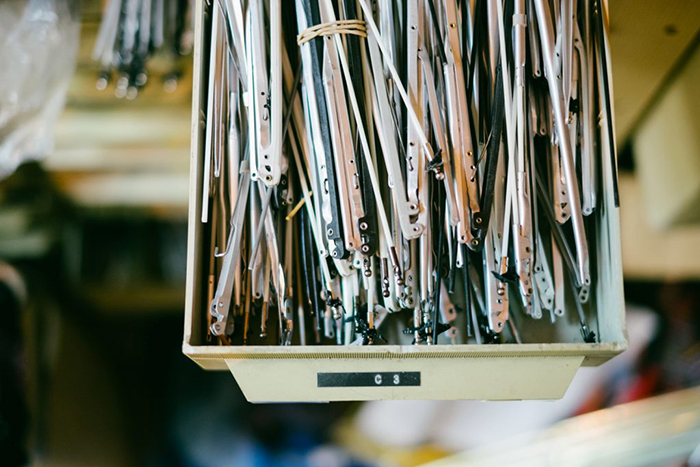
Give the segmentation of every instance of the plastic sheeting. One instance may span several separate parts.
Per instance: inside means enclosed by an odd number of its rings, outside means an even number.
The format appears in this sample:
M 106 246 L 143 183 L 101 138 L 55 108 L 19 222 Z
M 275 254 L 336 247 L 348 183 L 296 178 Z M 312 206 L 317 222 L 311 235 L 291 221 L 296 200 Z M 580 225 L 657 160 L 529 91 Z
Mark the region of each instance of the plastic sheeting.
M 10 174 L 24 161 L 43 158 L 53 150 L 53 129 L 57 118 L 63 109 L 70 80 L 74 72 L 80 33 L 79 0 L 5 0 L 0 3 L 0 180 Z

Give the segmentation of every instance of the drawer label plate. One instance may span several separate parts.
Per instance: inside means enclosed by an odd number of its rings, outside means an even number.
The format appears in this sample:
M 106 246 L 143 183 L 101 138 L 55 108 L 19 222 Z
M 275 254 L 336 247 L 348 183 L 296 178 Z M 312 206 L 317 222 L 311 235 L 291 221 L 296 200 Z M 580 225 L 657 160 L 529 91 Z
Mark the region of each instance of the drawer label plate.
M 420 372 L 359 372 L 337 373 L 325 373 L 317 373 L 317 387 L 383 387 L 392 386 L 396 387 L 417 386 L 421 386 L 421 376 Z

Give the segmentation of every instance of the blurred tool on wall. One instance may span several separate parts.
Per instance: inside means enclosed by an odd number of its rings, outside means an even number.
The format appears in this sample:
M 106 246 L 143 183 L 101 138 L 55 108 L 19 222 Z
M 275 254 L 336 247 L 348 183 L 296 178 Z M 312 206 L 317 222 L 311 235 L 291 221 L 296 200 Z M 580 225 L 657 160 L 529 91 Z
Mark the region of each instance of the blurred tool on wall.
M 133 99 L 148 80 L 147 66 L 150 59 L 157 54 L 166 57 L 170 71 L 163 76 L 163 85 L 166 92 L 171 92 L 175 90 L 182 75 L 184 64 L 181 59 L 192 51 L 193 39 L 193 0 L 110 0 L 106 4 L 92 56 L 102 67 L 95 86 L 102 91 L 115 80 L 115 97 Z

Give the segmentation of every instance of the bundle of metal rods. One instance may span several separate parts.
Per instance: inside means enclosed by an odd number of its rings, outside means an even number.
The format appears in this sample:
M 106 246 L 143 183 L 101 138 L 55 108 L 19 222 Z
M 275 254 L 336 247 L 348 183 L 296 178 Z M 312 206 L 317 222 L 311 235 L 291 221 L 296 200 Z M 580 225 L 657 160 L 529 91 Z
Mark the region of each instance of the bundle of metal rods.
M 183 72 L 179 58 L 190 53 L 193 42 L 193 10 L 194 0 L 108 0 L 104 12 L 92 54 L 94 60 L 99 61 L 101 68 L 96 83 L 98 90 L 105 90 L 116 74 L 115 97 L 133 99 L 148 81 L 147 64 L 154 54 L 159 52 L 168 57 L 172 69 L 163 76 L 164 89 L 168 92 L 174 91 Z
M 597 340 L 589 321 L 594 319 L 595 240 L 605 201 L 603 187 L 617 192 L 607 40 L 601 0 L 266 0 L 213 0 L 205 7 L 202 86 L 206 86 L 201 205 L 201 221 L 206 226 L 206 341 L 221 344 L 452 344 L 532 341 L 529 323 L 574 323 L 585 343 Z

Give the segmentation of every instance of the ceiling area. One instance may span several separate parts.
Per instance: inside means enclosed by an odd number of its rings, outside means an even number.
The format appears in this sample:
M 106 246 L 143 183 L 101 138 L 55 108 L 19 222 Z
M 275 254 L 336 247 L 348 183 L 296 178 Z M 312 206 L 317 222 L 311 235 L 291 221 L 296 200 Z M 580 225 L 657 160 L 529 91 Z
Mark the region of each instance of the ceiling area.
M 653 102 L 670 82 L 675 70 L 680 69 L 697 47 L 700 30 L 700 3 L 696 0 L 609 0 L 609 31 L 615 99 L 615 106 L 618 143 L 623 144 L 628 140 L 633 130 Z

